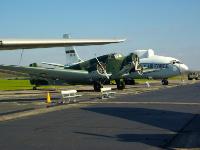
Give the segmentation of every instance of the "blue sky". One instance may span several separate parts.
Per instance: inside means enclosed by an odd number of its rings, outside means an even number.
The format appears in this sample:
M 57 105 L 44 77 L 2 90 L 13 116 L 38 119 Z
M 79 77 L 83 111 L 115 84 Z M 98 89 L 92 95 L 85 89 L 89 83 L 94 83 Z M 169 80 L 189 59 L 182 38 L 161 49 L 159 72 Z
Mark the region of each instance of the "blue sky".
M 110 0 L 40 0 L 1 0 L 0 9 L 0 38 L 61 38 L 63 33 L 70 33 L 73 38 L 110 38 L 115 37 L 127 39 L 126 43 L 102 46 L 78 47 L 76 48 L 81 58 L 86 59 L 93 58 L 95 54 L 98 55 L 106 54 L 114 52 L 120 52 L 126 55 L 136 49 L 146 49 L 150 48 L 154 49 L 157 54 L 175 57 L 182 60 L 185 63 L 192 69 L 200 69 L 200 65 L 197 60 L 199 59 L 200 53 L 200 0 L 124 0 L 122 1 Z M 40 62 L 44 61 L 49 62 L 65 63 L 64 48 L 53 48 L 49 49 L 25 50 L 23 56 L 22 65 L 27 65 L 33 62 Z M 0 64 L 18 64 L 20 59 L 20 51 L 3 51 L 0 55 Z

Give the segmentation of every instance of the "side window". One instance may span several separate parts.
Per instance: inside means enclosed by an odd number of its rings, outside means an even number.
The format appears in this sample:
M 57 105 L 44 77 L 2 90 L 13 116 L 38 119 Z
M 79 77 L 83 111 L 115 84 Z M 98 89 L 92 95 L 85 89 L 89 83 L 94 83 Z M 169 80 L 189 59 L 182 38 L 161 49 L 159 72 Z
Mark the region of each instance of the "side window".
M 149 68 L 153 68 L 153 64 L 151 64 L 150 63 Z
M 143 64 L 143 67 L 148 67 L 148 65 L 147 64 Z
M 154 68 L 157 68 L 155 69 L 159 68 L 159 65 L 158 64 L 154 64 Z

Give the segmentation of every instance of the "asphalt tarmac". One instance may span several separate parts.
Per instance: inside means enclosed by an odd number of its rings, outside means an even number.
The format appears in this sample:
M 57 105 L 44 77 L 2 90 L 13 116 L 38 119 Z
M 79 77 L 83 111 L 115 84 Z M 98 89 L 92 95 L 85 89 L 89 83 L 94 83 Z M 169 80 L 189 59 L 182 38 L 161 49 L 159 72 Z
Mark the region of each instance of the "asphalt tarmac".
M 77 150 L 100 149 L 118 150 L 149 149 L 176 149 L 183 148 L 188 149 L 193 148 L 200 149 L 200 83 L 164 89 L 133 95 L 121 95 L 116 98 L 81 103 L 79 108 L 71 108 L 64 110 L 39 115 L 0 123 L 0 131 L 1 135 L 0 142 L 0 149 L 4 150 L 11 149 L 31 150 L 44 149 L 52 150 L 57 149 Z M 88 106 L 80 106 L 84 103 L 88 103 Z

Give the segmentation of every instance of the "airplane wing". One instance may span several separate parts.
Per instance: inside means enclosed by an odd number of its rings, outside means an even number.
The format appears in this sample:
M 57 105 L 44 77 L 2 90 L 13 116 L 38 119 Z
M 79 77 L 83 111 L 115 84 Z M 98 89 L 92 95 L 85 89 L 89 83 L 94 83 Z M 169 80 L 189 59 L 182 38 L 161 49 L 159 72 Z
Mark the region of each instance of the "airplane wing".
M 113 43 L 118 43 L 123 42 L 126 40 L 124 39 L 0 39 L 0 50 L 7 50 L 24 49 L 42 48 L 60 47 L 73 46 L 82 46 L 97 45 L 101 45 Z
M 153 72 L 157 72 L 161 70 L 165 70 L 167 68 L 165 68 L 159 69 L 161 68 L 155 69 L 150 69 L 146 68 L 148 69 L 144 68 L 142 74 L 151 73 Z
M 11 65 L 0 65 L 0 70 L 5 70 L 10 71 L 27 74 L 32 77 L 38 77 L 55 80 L 59 79 L 60 80 L 64 80 L 68 82 L 69 83 L 81 83 L 90 82 L 90 79 L 95 79 L 93 80 L 100 78 L 105 78 L 107 77 L 103 74 L 101 74 L 97 71 L 89 72 L 85 70 L 81 70 L 65 69 L 55 69 L 51 68 L 33 67 L 27 67 Z
M 72 72 L 77 73 L 75 72 L 80 72 L 89 73 L 85 71 L 86 72 L 82 71 L 69 69 L 56 69 L 50 68 L 34 67 L 26 67 L 22 66 L 10 65 L 0 65 L 0 70 L 6 70 L 16 72 L 23 73 L 31 75 L 35 76 L 33 75 L 44 74 L 53 75 L 56 73 L 54 72 L 59 73 L 56 75 L 60 75 L 58 74 L 61 73 Z

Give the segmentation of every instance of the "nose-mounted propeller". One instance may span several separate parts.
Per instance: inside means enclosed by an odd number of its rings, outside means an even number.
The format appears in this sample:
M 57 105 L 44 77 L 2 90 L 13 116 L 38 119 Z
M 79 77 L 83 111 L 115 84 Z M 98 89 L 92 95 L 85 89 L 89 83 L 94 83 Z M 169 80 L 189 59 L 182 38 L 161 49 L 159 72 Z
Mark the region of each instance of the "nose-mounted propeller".
M 132 56 L 132 63 L 134 64 L 134 68 L 129 72 L 135 72 L 135 71 L 139 73 L 140 74 L 144 73 L 143 72 L 143 68 L 140 63 L 139 60 L 139 59 L 138 55 L 137 55 L 133 53 L 131 54 Z

